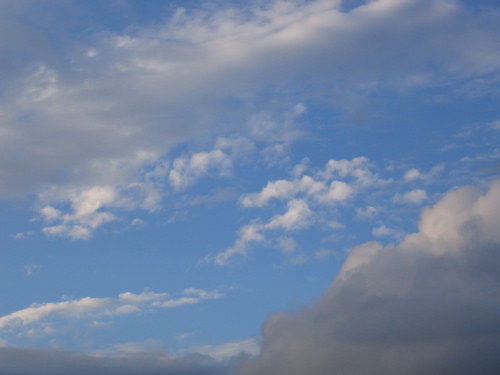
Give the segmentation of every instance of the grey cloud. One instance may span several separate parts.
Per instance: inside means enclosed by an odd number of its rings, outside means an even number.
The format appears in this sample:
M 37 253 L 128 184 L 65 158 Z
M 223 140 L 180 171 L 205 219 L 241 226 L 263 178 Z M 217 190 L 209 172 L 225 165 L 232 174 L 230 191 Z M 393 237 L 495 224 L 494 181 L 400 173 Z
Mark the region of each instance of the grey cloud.
M 178 12 L 167 22 L 149 27 L 136 27 L 129 34 L 108 31 L 85 36 L 85 41 L 69 40 L 68 35 L 84 36 L 82 29 L 72 34 L 63 30 L 72 28 L 65 16 L 72 22 L 84 11 L 57 1 L 48 3 L 59 12 L 41 12 L 52 24 L 36 48 L 31 48 L 33 29 L 20 22 L 10 21 L 6 26 L 4 49 L 16 60 L 23 61 L 2 89 L 1 146 L 0 156 L 4 162 L 0 177 L 0 195 L 7 196 L 32 193 L 51 185 L 117 185 L 137 181 L 137 170 L 164 155 L 175 145 L 193 138 L 222 131 L 242 131 L 241 124 L 260 111 L 284 111 L 295 104 L 277 100 L 274 108 L 260 99 L 262 93 L 301 92 L 305 84 L 312 96 L 335 82 L 337 88 L 350 87 L 376 88 L 383 82 L 392 87 L 411 87 L 487 74 L 497 70 L 499 21 L 497 13 L 470 13 L 457 2 L 443 0 L 409 1 L 374 0 L 347 13 L 340 12 L 337 1 L 321 0 L 301 3 L 274 3 L 266 8 L 247 6 L 243 11 L 223 9 L 211 12 Z M 17 11 L 11 19 L 22 19 L 39 8 L 36 2 L 22 2 L 22 11 Z M 0 2 L 0 8 L 7 16 L 12 14 L 10 2 Z M 87 10 L 86 22 L 92 22 Z M 89 30 L 99 30 L 95 23 Z
M 495 181 L 487 190 L 464 188 L 449 192 L 435 206 L 424 209 L 417 233 L 409 235 L 398 245 L 385 247 L 375 242 L 364 244 L 352 250 L 339 275 L 326 291 L 318 304 L 295 314 L 278 313 L 270 317 L 262 327 L 264 340 L 261 355 L 243 360 L 237 375 L 271 374 L 303 375 L 399 374 L 412 375 L 435 374 L 498 374 L 500 370 L 500 320 L 500 305 L 498 297 L 500 293 L 500 236 L 497 229 L 500 218 L 500 181 Z
M 84 375 L 112 375 L 116 374 L 131 375 L 226 375 L 227 373 L 225 366 L 218 363 L 209 357 L 198 354 L 173 357 L 160 356 L 145 353 L 132 355 L 125 357 L 100 357 L 53 349 L 40 350 L 34 349 L 6 348 L 0 348 L 0 374 L 19 375 L 31 374 L 48 375 L 61 375 L 65 374 Z

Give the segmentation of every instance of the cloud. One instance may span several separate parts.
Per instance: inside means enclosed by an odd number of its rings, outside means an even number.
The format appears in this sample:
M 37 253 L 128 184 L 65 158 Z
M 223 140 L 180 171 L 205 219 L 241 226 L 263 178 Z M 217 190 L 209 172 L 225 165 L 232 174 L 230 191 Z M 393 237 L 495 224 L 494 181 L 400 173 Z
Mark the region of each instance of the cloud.
M 311 224 L 313 217 L 313 212 L 309 208 L 307 204 L 304 200 L 299 200 L 295 199 L 288 202 L 288 207 L 287 212 L 281 215 L 277 215 L 272 218 L 268 224 L 266 224 L 265 229 L 275 229 L 282 228 L 286 230 L 295 230 L 307 227 Z
M 256 338 L 252 338 L 247 340 L 234 342 L 211 346 L 202 346 L 193 348 L 189 351 L 191 351 L 205 355 L 207 355 L 219 361 L 227 360 L 231 358 L 236 357 L 242 354 L 257 355 L 260 351 L 260 339 Z
M 266 241 L 266 232 L 281 230 L 290 231 L 295 231 L 309 227 L 314 221 L 314 215 L 304 200 L 295 199 L 288 202 L 287 211 L 283 214 L 276 215 L 271 218 L 268 223 L 264 224 L 254 223 L 256 224 L 248 224 L 240 228 L 238 232 L 238 237 L 233 246 L 219 253 L 214 257 L 209 256 L 205 257 L 202 261 L 212 262 L 223 267 L 234 263 L 234 257 L 243 258 L 247 256 L 248 249 L 254 244 Z M 302 254 L 298 254 L 291 259 L 297 264 L 305 262 Z M 282 248 L 281 243 L 277 246 Z
M 34 304 L 28 308 L 0 317 L 0 329 L 5 329 L 21 327 L 38 322 L 45 318 L 52 316 L 58 316 L 66 318 L 75 318 L 117 315 L 140 311 L 139 304 L 152 300 L 159 300 L 167 298 L 169 294 L 163 293 L 144 292 L 138 295 L 128 292 L 119 295 L 118 298 L 97 298 L 87 297 L 77 300 L 72 300 L 52 303 Z
M 372 229 L 372 235 L 376 237 L 387 236 L 392 236 L 398 238 L 402 237 L 402 233 L 392 228 L 389 228 L 384 225 L 380 226 Z
M 300 170 L 296 169 L 297 172 L 294 179 L 270 181 L 259 193 L 253 193 L 244 195 L 241 200 L 244 207 L 265 207 L 272 199 L 284 200 L 288 200 L 298 196 L 303 196 L 322 204 L 333 204 L 348 200 L 354 196 L 360 190 L 390 182 L 381 179 L 378 175 L 370 170 L 373 167 L 368 159 L 364 157 L 358 157 L 351 160 L 342 159 L 340 160 L 332 159 L 328 161 L 324 169 L 317 172 L 312 176 L 305 174 L 306 170 L 304 165 Z
M 427 194 L 424 190 L 418 189 L 416 189 L 402 195 L 398 193 L 393 197 L 393 201 L 394 203 L 405 204 L 417 204 L 417 205 L 422 203 L 426 200 L 428 199 Z
M 0 348 L 0 372 L 5 373 L 50 375 L 62 375 L 70 372 L 76 375 L 116 375 L 120 374 L 133 375 L 154 375 L 158 374 L 173 375 L 227 375 L 227 366 L 215 361 L 210 357 L 197 354 L 191 354 L 180 356 L 168 356 L 160 353 L 142 352 L 133 349 L 143 349 L 144 345 L 137 346 L 130 343 L 122 347 L 127 352 L 117 356 L 106 356 L 90 355 L 53 349 L 46 350 L 11 348 Z M 147 346 L 151 347 L 151 342 L 146 342 Z
M 214 257 L 206 256 L 205 261 L 213 261 L 218 265 L 229 265 L 234 257 L 246 257 L 251 246 L 266 242 L 268 235 L 280 231 L 292 232 L 310 227 L 316 223 L 325 224 L 330 230 L 340 228 L 344 225 L 336 220 L 327 220 L 325 213 L 355 198 L 362 191 L 390 184 L 392 180 L 385 180 L 372 170 L 377 168 L 365 157 L 358 157 L 351 160 L 342 159 L 340 160 L 332 159 L 327 162 L 323 170 L 311 170 L 303 163 L 295 166 L 292 172 L 293 178 L 270 181 L 257 193 L 243 194 L 240 200 L 243 207 L 248 208 L 256 207 L 263 208 L 270 205 L 272 201 L 286 202 L 286 211 L 280 214 L 276 214 L 267 220 L 256 220 L 252 223 L 242 226 L 238 232 L 238 237 L 233 246 L 221 252 Z M 292 263 L 299 264 L 304 263 L 306 258 L 303 254 L 298 254 L 290 259 Z M 376 208 L 368 208 L 368 214 L 372 216 L 376 213 Z
M 262 352 L 259 356 L 245 358 L 237 375 L 270 374 L 385 374 L 468 374 L 472 373 L 495 374 L 500 371 L 500 362 L 497 355 L 500 345 L 497 298 L 500 291 L 498 269 L 500 265 L 500 235 L 497 227 L 500 217 L 500 180 L 496 180 L 486 189 L 466 187 L 450 191 L 436 205 L 423 209 L 417 233 L 408 235 L 396 246 L 385 247 L 375 241 L 366 243 L 352 249 L 339 274 L 317 304 L 297 313 L 276 313 L 267 320 L 262 328 L 263 338 Z
M 174 160 L 172 169 L 169 174 L 169 183 L 177 190 L 182 190 L 188 187 L 196 179 L 206 174 L 211 170 L 218 170 L 218 174 L 221 176 L 226 176 L 230 174 L 232 169 L 232 161 L 224 152 L 218 149 L 207 152 L 196 153 L 187 158 L 184 157 Z
M 421 173 L 418 169 L 412 168 L 406 171 L 403 177 L 404 181 L 425 180 L 429 180 L 433 178 L 438 174 L 442 172 L 445 168 L 443 163 L 441 163 L 430 169 L 428 173 Z
M 189 305 L 198 303 L 204 300 L 219 299 L 225 296 L 217 291 L 207 291 L 199 289 L 189 288 L 182 291 L 185 297 L 181 297 L 177 299 L 172 299 L 163 302 L 155 301 L 151 306 L 167 308 L 177 307 L 185 305 Z
M 155 308 L 171 308 L 194 304 L 207 300 L 223 298 L 223 294 L 217 291 L 207 291 L 200 289 L 188 288 L 183 291 L 184 297 L 173 298 L 167 293 L 157 293 L 148 291 L 137 294 L 127 292 L 119 294 L 117 298 L 106 297 L 102 298 L 88 297 L 58 302 L 34 304 L 29 307 L 4 316 L 0 317 L 0 331 L 9 332 L 16 331 L 29 332 L 30 327 L 36 326 L 45 327 L 53 321 L 60 319 L 69 320 L 94 320 L 100 317 L 111 317 L 121 315 L 125 315 L 148 311 Z
M 75 204 L 66 192 L 71 189 L 75 198 L 93 189 L 109 188 L 115 193 L 116 204 L 129 199 L 129 207 L 148 209 L 160 202 L 165 183 L 147 178 L 149 172 L 179 144 L 224 133 L 235 139 L 251 138 L 245 147 L 248 151 L 256 141 L 272 140 L 273 144 L 263 146 L 263 156 L 271 164 L 286 160 L 287 145 L 300 134 L 291 126 L 295 118 L 306 111 L 307 100 L 316 100 L 334 83 L 341 95 L 330 99 L 340 106 L 342 93 L 357 91 L 364 86 L 362 95 L 369 95 L 380 87 L 398 90 L 454 82 L 463 82 L 497 71 L 499 23 L 497 13 L 473 12 L 459 2 L 444 0 L 369 1 L 345 12 L 340 1 L 318 0 L 305 2 L 276 2 L 214 8 L 210 11 L 178 9 L 168 19 L 149 26 L 132 25 L 124 30 L 96 32 L 83 41 L 72 39 L 72 35 L 88 35 L 90 31 L 70 32 L 64 29 L 67 21 L 83 10 L 73 5 L 58 6 L 58 12 L 26 22 L 28 2 L 15 6 L 3 2 L 0 8 L 3 26 L 2 46 L 17 64 L 0 62 L 6 84 L 0 102 L 0 122 L 1 146 L 0 198 L 43 194 L 48 190 L 61 193 L 59 200 Z M 221 149 L 176 158 L 174 169 L 165 178 L 180 191 L 209 170 L 223 176 L 230 170 L 231 156 Z M 83 218 L 76 209 L 66 221 L 47 227 L 46 234 L 82 238 L 90 237 L 94 226 L 115 220 L 111 213 L 100 211 Z M 344 198 L 349 192 L 335 184 L 324 198 L 328 203 Z M 28 3 L 34 15 L 45 8 L 39 3 Z M 278 99 L 264 103 L 260 98 L 268 94 Z M 284 121 L 275 120 L 285 111 Z M 56 198 L 45 204 L 52 206 Z

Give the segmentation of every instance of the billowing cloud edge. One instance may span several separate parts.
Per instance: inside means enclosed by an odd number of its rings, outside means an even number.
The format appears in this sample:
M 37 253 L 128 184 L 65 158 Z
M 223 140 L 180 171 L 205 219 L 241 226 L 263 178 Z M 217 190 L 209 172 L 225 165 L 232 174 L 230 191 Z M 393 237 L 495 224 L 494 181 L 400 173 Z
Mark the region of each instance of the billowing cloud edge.
M 240 375 L 273 374 L 416 374 L 468 374 L 472 373 L 495 374 L 500 371 L 500 361 L 497 355 L 500 348 L 500 332 L 498 296 L 500 292 L 500 234 L 498 230 L 500 219 L 500 180 L 496 180 L 487 188 L 463 187 L 449 192 L 433 206 L 425 208 L 422 212 L 418 232 L 406 236 L 397 246 L 384 246 L 375 241 L 367 242 L 352 249 L 340 272 L 317 304 L 295 314 L 275 313 L 262 325 L 263 345 L 260 356 L 245 359 L 236 373 Z

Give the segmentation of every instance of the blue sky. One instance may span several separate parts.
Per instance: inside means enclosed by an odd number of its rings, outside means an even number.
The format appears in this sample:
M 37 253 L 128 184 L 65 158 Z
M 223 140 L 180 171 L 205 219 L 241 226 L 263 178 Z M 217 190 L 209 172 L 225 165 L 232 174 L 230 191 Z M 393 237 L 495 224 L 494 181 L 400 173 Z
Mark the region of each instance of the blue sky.
M 0 75 L 0 208 L 2 261 L 0 265 L 0 373 L 65 373 L 112 373 L 245 374 L 460 373 L 498 373 L 500 365 L 494 354 L 500 347 L 498 328 L 500 186 L 498 179 L 500 156 L 500 8 L 497 1 L 411 0 L 330 0 L 251 2 L 154 1 L 22 1 L 0 1 Z

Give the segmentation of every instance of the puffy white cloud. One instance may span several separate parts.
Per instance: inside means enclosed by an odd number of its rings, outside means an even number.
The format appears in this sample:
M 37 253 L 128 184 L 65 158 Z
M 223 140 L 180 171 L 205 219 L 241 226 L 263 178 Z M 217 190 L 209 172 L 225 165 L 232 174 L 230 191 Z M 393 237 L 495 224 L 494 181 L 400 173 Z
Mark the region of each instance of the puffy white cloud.
M 42 231 L 49 235 L 67 236 L 76 239 L 84 239 L 89 238 L 92 234 L 92 230 L 106 223 L 117 219 L 112 213 L 99 211 L 101 208 L 113 206 L 117 204 L 117 193 L 111 186 L 95 186 L 88 189 L 77 191 L 70 189 L 62 191 L 46 193 L 46 196 L 41 196 L 40 199 L 49 199 L 56 194 L 59 201 L 67 201 L 71 202 L 72 213 L 65 214 L 60 210 L 48 205 L 43 207 L 38 211 L 46 222 L 58 222 L 61 224 L 45 227 Z
M 306 166 L 299 164 L 300 169 L 294 169 L 294 173 L 296 177 L 290 180 L 281 180 L 271 181 L 262 189 L 260 193 L 253 193 L 244 195 L 241 200 L 244 207 L 265 207 L 271 199 L 287 200 L 301 195 L 321 203 L 331 204 L 344 201 L 352 197 L 358 191 L 362 189 L 384 184 L 390 182 L 381 179 L 378 175 L 370 170 L 372 166 L 367 158 L 363 157 L 359 157 L 351 160 L 338 160 L 330 159 L 323 170 L 315 173 L 314 177 L 307 175 L 303 175 L 306 171 Z M 342 177 L 344 181 L 337 179 Z
M 206 174 L 211 170 L 217 170 L 220 176 L 226 176 L 230 174 L 232 169 L 232 160 L 222 151 L 218 149 L 208 152 L 202 152 L 193 154 L 190 158 L 181 157 L 174 160 L 173 165 L 168 177 L 171 185 L 177 190 L 181 190 L 186 188 L 196 179 Z
M 309 171 L 305 161 L 295 167 L 292 171 L 292 178 L 269 181 L 261 191 L 257 193 L 244 194 L 240 200 L 243 206 L 247 208 L 254 207 L 265 208 L 273 200 L 286 201 L 286 209 L 284 213 L 274 215 L 267 220 L 259 220 L 251 224 L 244 225 L 239 231 L 238 237 L 233 246 L 218 254 L 215 258 L 207 257 L 206 261 L 212 260 L 219 265 L 226 265 L 231 263 L 231 258 L 236 256 L 246 257 L 251 246 L 260 243 L 264 243 L 268 238 L 268 234 L 281 230 L 285 230 L 291 232 L 306 228 L 316 223 L 323 224 L 330 229 L 338 229 L 344 225 L 336 220 L 327 220 L 323 215 L 330 210 L 334 210 L 336 206 L 356 197 L 361 191 L 387 185 L 393 181 L 383 179 L 372 170 L 377 168 L 365 157 L 358 157 L 351 160 L 329 160 L 323 170 Z M 297 264 L 305 262 L 306 258 L 304 254 L 296 254 L 291 261 Z M 367 209 L 367 215 L 373 216 L 379 210 L 373 207 Z
M 312 223 L 313 217 L 313 212 L 309 208 L 307 204 L 304 200 L 299 200 L 295 199 L 288 202 L 288 208 L 286 213 L 273 217 L 270 221 L 265 227 L 267 229 L 273 229 L 282 228 L 288 230 L 295 230 L 307 227 Z
M 339 274 L 317 304 L 294 314 L 277 313 L 271 316 L 262 327 L 263 341 L 261 355 L 243 360 L 238 375 L 263 374 L 355 374 L 364 373 L 389 375 L 402 373 L 416 375 L 432 373 L 449 374 L 466 374 L 473 373 L 496 374 L 500 369 L 497 353 L 500 348 L 497 295 L 500 291 L 498 268 L 500 264 L 500 235 L 497 227 L 500 217 L 500 181 L 494 181 L 488 189 L 467 187 L 448 192 L 438 203 L 423 210 L 418 232 L 405 237 L 401 243 L 385 247 L 374 241 L 353 248 Z
M 434 177 L 438 174 L 442 172 L 445 168 L 443 163 L 441 163 L 430 169 L 429 172 L 425 173 L 420 172 L 418 169 L 412 168 L 406 171 L 403 177 L 404 181 L 424 180 L 428 180 Z

